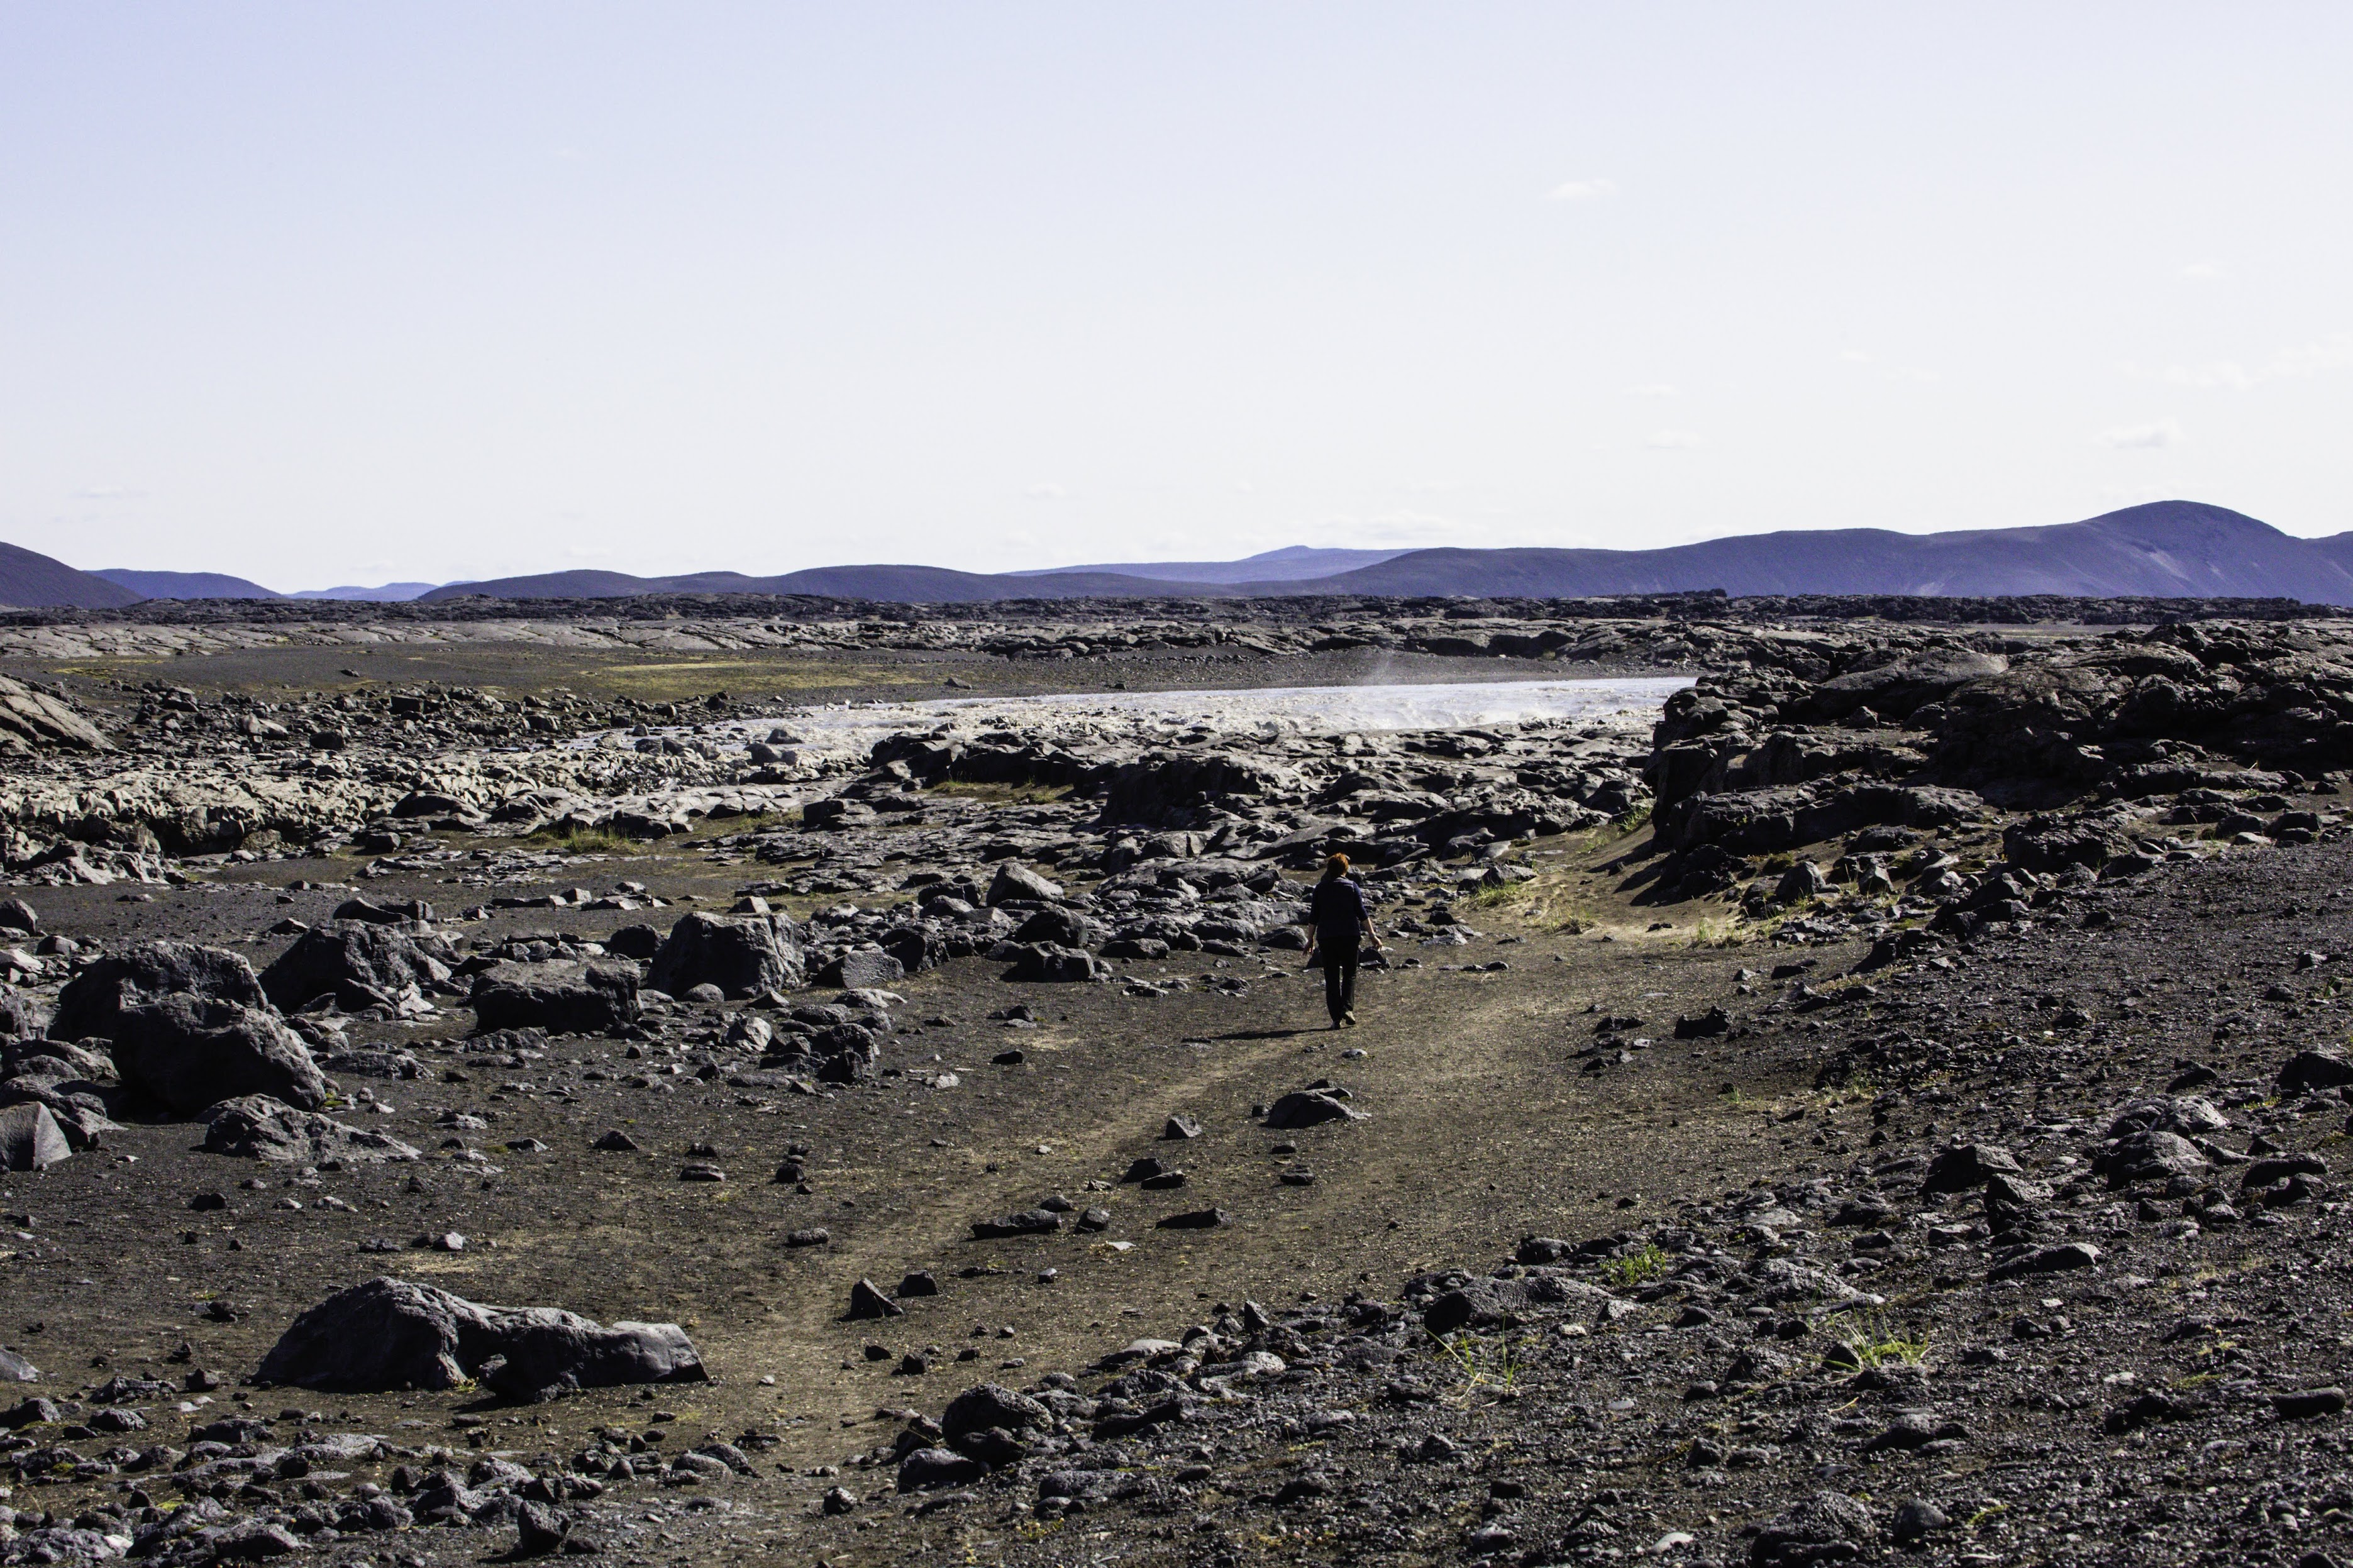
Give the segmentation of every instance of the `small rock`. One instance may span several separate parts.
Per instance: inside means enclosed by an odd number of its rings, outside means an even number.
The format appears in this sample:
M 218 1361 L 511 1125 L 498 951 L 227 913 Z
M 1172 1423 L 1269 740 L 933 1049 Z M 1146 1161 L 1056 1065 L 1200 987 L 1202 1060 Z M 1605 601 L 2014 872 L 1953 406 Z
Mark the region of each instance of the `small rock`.
M 2348 1404 L 2345 1389 L 2330 1386 L 2272 1395 L 2274 1409 L 2284 1420 L 2305 1420 L 2342 1413 Z

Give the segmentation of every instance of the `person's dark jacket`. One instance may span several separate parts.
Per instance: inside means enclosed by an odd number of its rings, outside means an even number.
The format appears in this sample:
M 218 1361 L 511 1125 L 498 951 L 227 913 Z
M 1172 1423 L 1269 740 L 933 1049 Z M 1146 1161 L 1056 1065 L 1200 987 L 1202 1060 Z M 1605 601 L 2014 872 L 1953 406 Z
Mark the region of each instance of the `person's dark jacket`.
M 1317 883 L 1310 895 L 1310 915 L 1316 931 L 1318 946 L 1330 951 L 1354 952 L 1361 931 L 1370 924 L 1370 912 L 1360 884 L 1350 879 L 1339 878 Z

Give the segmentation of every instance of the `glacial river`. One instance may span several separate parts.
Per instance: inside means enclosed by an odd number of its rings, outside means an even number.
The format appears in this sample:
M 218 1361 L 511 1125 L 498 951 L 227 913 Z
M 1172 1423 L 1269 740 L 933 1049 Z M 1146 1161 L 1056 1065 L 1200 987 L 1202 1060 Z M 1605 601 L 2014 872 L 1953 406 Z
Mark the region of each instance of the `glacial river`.
M 1223 732 L 1334 733 L 1439 730 L 1546 719 L 1651 719 L 1670 694 L 1693 683 L 1689 676 L 1534 681 L 1370 685 L 1047 695 L 1014 698 L 945 699 L 890 704 L 818 707 L 797 710 L 786 722 L 811 742 L 838 742 L 949 725 L 965 733 L 991 728 L 1059 727 L 1090 720 L 1123 728 L 1181 730 L 1198 725 Z

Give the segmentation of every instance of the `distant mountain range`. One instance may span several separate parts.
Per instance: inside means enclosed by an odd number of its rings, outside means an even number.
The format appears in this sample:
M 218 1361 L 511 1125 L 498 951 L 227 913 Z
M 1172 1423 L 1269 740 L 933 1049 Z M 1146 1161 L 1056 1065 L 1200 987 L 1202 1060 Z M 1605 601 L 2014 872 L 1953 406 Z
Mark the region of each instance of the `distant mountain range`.
M 220 574 L 146 571 L 104 568 L 90 574 L 132 591 L 137 597 L 184 600 L 236 599 L 295 599 L 402 602 L 416 599 L 438 585 L 427 582 L 396 583 L 374 587 L 350 586 L 279 593 L 246 579 Z
M 389 583 L 374 587 L 350 586 L 296 591 L 285 596 L 297 599 L 338 600 L 373 602 L 403 602 L 417 599 L 436 587 L 436 584 L 422 582 Z
M 70 567 L 47 556 L 11 544 L 0 543 L 0 603 L 25 607 L 76 606 L 96 608 L 118 607 L 138 602 L 143 595 L 136 591 Z
M 2353 532 L 2301 540 L 2229 509 L 2177 500 L 2137 506 L 2072 524 L 1907 535 L 1884 530 L 1784 531 L 1646 551 L 1523 549 L 1324 550 L 1295 545 L 1234 562 L 1116 563 L 986 574 L 906 564 L 832 566 L 761 577 L 723 572 L 648 578 L 605 571 L 574 571 L 465 583 L 317 590 L 284 596 L 237 576 L 113 569 L 88 574 L 16 546 L 0 544 L 0 605 L 115 607 L 147 598 L 279 597 L 446 601 L 475 595 L 511 599 L 612 598 L 655 593 L 799 595 L 901 603 L 968 603 L 1025 598 L 1220 596 L 1319 594 L 1394 596 L 1566 597 L 1721 590 L 1732 595 L 2014 595 L 2276 597 L 2353 607 Z
M 185 600 L 213 599 L 267 599 L 285 596 L 242 578 L 220 574 L 144 571 L 116 568 L 100 570 L 90 574 L 128 589 L 138 597 Z
M 1103 564 L 1027 570 L 1006 574 L 1021 577 L 1092 574 L 1198 584 L 1264 584 L 1317 579 L 1378 563 L 1409 553 L 1406 550 L 1353 550 L 1291 546 L 1233 561 Z

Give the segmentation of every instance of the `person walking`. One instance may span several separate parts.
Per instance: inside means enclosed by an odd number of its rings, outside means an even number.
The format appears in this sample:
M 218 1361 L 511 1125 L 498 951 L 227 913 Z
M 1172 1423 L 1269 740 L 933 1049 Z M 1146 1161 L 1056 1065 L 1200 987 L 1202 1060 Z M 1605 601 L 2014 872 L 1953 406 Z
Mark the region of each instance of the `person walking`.
M 1320 960 L 1324 973 L 1326 1004 L 1335 1029 L 1357 1024 L 1353 1007 L 1361 940 L 1369 940 L 1376 951 L 1382 950 L 1361 885 L 1348 876 L 1349 863 L 1345 855 L 1335 854 L 1329 858 L 1310 897 L 1306 921 L 1311 932 L 1306 962 L 1312 966 Z

